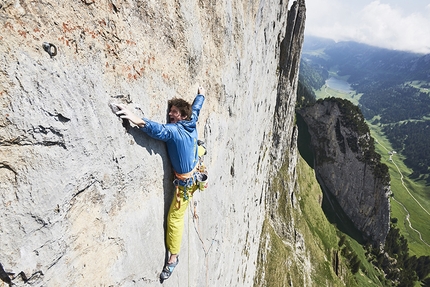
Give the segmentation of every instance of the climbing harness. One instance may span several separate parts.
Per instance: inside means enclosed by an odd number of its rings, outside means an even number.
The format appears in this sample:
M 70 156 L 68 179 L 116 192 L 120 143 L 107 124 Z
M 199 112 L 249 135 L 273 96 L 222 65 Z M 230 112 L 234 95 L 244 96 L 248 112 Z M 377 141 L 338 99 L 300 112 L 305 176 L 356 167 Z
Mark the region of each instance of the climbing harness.
M 175 204 L 176 209 L 180 209 L 181 203 L 181 197 L 182 195 L 185 201 L 187 201 L 188 200 L 190 196 L 192 196 L 196 189 L 195 179 L 194 174 L 193 176 L 185 180 L 181 180 L 177 178 L 173 181 L 174 186 L 175 184 L 176 202 L 176 206 Z
M 207 187 L 208 176 L 206 168 L 202 160 L 202 156 L 206 154 L 206 148 L 203 141 L 198 140 L 198 151 L 199 161 L 192 171 L 188 173 L 183 174 L 179 174 L 175 172 L 175 178 L 173 182 L 175 186 L 176 203 L 175 205 L 176 209 L 179 209 L 181 205 L 181 195 L 186 202 L 190 196 L 192 196 L 197 189 L 201 191 L 205 190 Z
M 45 51 L 49 54 L 51 58 L 57 55 L 57 49 L 55 45 L 50 43 L 44 42 L 43 42 L 42 46 Z

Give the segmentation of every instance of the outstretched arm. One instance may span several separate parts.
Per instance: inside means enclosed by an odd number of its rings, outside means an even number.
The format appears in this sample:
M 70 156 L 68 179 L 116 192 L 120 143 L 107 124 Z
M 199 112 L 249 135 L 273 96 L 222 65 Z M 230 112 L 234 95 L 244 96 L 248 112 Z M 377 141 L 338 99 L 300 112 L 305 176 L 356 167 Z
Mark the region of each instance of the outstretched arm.
M 116 113 L 119 117 L 120 115 L 120 118 L 129 120 L 134 124 L 139 127 L 143 127 L 146 125 L 145 121 L 136 115 L 131 111 L 128 109 L 127 109 L 125 105 L 119 104 L 121 105 L 117 105 L 120 109 L 121 110 Z
M 205 97 L 204 95 L 205 91 L 204 88 L 200 87 L 198 89 L 197 95 L 194 100 L 192 106 L 192 114 L 193 112 L 192 118 L 196 121 L 197 121 L 200 113 L 200 111 L 204 102 Z

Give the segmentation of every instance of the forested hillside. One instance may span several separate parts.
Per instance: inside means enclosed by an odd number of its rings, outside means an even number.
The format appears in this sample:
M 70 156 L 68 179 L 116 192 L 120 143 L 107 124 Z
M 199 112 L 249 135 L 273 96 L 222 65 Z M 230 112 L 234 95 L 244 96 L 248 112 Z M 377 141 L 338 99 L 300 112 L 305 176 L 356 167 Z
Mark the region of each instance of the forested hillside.
M 301 107 L 314 103 L 316 99 L 316 96 L 312 88 L 323 86 L 328 75 L 328 71 L 322 68 L 317 65 L 312 65 L 305 61 L 300 61 L 300 70 L 298 86 L 297 93 L 297 101 L 296 106 Z

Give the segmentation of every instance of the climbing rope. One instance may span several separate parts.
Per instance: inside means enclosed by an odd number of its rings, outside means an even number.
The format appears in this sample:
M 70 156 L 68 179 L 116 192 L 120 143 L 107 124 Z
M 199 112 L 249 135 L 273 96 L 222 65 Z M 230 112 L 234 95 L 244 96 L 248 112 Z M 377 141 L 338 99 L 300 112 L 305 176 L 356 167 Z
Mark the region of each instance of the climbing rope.
M 190 212 L 192 212 L 193 217 L 192 215 L 195 230 L 200 242 L 201 242 L 205 257 L 205 271 L 206 269 L 205 276 L 206 286 L 209 286 L 208 281 L 208 276 L 209 272 L 208 268 L 209 268 L 208 262 L 209 258 L 209 252 L 211 249 L 215 240 L 213 238 L 211 244 L 208 249 L 207 248 L 202 238 L 199 226 L 199 217 L 197 213 L 197 202 L 193 200 L 195 199 L 192 197 L 190 203 L 188 204 L 192 204 L 193 208 L 192 211 L 190 206 Z M 189 213 L 187 214 L 188 218 L 189 218 Z M 188 228 L 188 233 L 189 231 L 189 226 Z M 190 252 L 190 249 L 187 251 Z M 189 225 L 190 227 L 190 222 Z
M 192 196 L 191 199 L 188 203 L 188 204 L 193 206 L 193 224 L 200 241 L 201 241 L 205 255 L 206 276 L 206 286 L 208 286 L 208 281 L 207 283 L 208 277 L 208 265 L 207 252 L 200 234 L 199 228 L 197 222 L 197 229 L 195 224 L 199 217 L 198 218 L 197 211 L 197 203 Z M 188 227 L 188 279 L 188 286 L 192 286 L 190 284 L 190 272 L 191 274 L 190 267 L 190 227 L 191 225 L 189 213 L 187 213 Z M 191 207 L 189 207 L 190 212 L 191 211 Z

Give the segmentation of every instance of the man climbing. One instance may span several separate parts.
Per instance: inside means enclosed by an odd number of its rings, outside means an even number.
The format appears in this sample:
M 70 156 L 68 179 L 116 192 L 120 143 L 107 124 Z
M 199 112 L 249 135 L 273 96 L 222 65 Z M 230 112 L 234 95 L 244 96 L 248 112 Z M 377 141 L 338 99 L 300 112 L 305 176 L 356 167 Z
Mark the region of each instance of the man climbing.
M 156 123 L 145 118 L 140 118 L 130 111 L 123 105 L 117 105 L 121 109 L 116 113 L 123 119 L 128 119 L 151 137 L 166 142 L 167 150 L 175 175 L 175 181 L 176 191 L 168 213 L 167 221 L 166 240 L 166 246 L 170 254 L 170 257 L 164 267 L 160 275 L 160 280 L 165 280 L 169 278 L 179 261 L 178 257 L 181 245 L 184 222 L 184 217 L 188 204 L 189 199 L 197 188 L 196 179 L 199 161 L 198 150 L 198 136 L 196 125 L 204 100 L 204 89 L 199 86 L 197 95 L 194 100 L 192 105 L 182 99 L 174 98 L 168 101 L 169 119 L 169 123 L 165 124 Z

